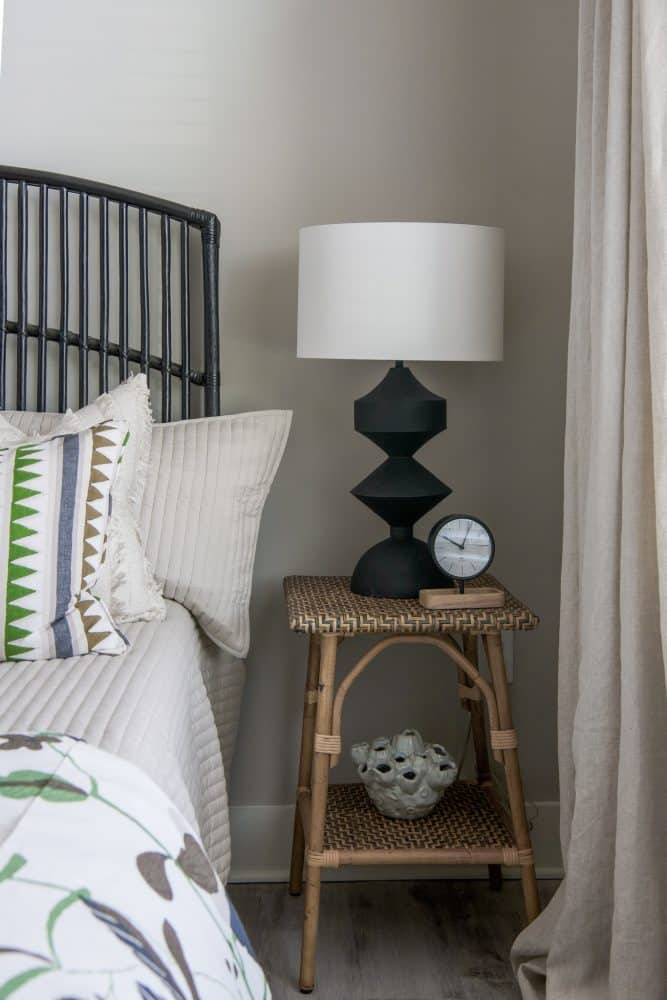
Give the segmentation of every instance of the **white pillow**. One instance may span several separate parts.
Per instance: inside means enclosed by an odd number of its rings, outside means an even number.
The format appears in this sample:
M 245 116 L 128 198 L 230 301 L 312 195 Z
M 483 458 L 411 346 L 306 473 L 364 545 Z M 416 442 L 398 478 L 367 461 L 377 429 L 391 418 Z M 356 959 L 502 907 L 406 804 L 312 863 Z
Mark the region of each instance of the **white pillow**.
M 113 492 L 112 511 L 109 527 L 107 556 L 97 583 L 98 592 L 109 606 L 115 621 L 121 624 L 142 620 L 163 619 L 166 611 L 160 590 L 145 556 L 138 528 L 138 519 L 144 490 L 151 443 L 152 419 L 148 386 L 145 374 L 137 374 L 79 411 L 56 414 L 10 411 L 0 416 L 0 445 L 19 443 L 28 436 L 34 440 L 45 434 L 76 433 L 108 419 L 124 420 L 128 424 L 130 435 Z
M 128 644 L 97 595 L 97 581 L 104 556 L 109 518 L 110 495 L 118 474 L 128 431 L 126 422 L 108 420 L 81 432 L 40 439 L 26 439 L 21 443 L 0 447 L 0 659 L 23 660 L 70 657 L 94 652 L 115 654 L 124 652 Z
M 235 656 L 245 657 L 249 643 L 249 603 L 256 546 L 262 510 L 286 444 L 292 417 L 291 411 L 267 411 L 228 416 L 203 418 L 153 426 L 151 457 L 139 524 L 148 555 L 165 595 L 189 609 L 212 640 Z

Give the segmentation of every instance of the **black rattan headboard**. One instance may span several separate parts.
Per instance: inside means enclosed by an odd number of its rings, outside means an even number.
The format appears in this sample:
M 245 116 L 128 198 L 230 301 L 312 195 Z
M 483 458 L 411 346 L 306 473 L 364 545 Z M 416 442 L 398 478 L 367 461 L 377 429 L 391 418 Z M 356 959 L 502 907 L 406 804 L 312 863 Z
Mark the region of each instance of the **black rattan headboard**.
M 88 403 L 90 370 L 96 368 L 100 393 L 126 378 L 135 365 L 149 377 L 151 369 L 162 373 L 157 388 L 163 422 L 172 419 L 172 379 L 180 380 L 180 417 L 191 416 L 191 386 L 203 386 L 205 415 L 217 415 L 220 409 L 218 285 L 220 223 L 214 214 L 111 186 L 67 176 L 0 165 L 0 410 L 10 405 L 8 366 L 15 367 L 14 407 L 47 409 L 47 369 L 52 369 L 57 353 L 57 406 L 61 412 L 74 402 L 70 384 L 78 383 L 77 405 Z M 190 336 L 195 327 L 203 330 L 203 339 Z M 7 352 L 8 340 L 15 338 L 15 352 Z M 160 346 L 159 352 L 151 349 L 151 340 Z M 200 243 L 202 254 L 190 250 Z M 198 283 L 203 296 L 193 294 Z M 201 371 L 192 367 L 199 359 Z

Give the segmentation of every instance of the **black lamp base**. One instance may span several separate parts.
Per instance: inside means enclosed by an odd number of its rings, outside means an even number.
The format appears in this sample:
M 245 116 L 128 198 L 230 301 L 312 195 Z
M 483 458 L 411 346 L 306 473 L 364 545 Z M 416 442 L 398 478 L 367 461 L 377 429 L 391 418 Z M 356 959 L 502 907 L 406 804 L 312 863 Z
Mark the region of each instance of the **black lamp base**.
M 449 580 L 437 568 L 425 543 L 413 537 L 413 524 L 451 492 L 450 488 L 414 459 L 413 455 L 421 446 L 446 427 L 446 401 L 425 388 L 402 362 L 397 362 L 375 389 L 355 402 L 355 429 L 379 446 L 389 457 L 351 491 L 390 526 L 390 537 L 372 547 L 360 558 L 352 577 L 351 588 L 354 593 L 367 596 L 403 598 L 417 598 L 420 589 L 445 586 Z
M 426 543 L 416 538 L 400 540 L 390 537 L 371 547 L 359 560 L 352 576 L 351 589 L 353 593 L 368 596 L 407 599 L 414 598 L 423 589 L 448 586 L 449 578 L 440 572 L 434 563 Z

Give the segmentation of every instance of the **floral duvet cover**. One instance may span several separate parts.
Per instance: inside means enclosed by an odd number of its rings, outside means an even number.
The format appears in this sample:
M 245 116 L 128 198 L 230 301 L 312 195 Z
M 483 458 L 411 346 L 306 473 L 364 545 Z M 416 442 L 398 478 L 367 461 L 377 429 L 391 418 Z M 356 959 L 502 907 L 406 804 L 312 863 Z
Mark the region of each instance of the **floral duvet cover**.
M 270 993 L 261 969 L 242 941 L 243 935 L 220 882 L 191 828 L 165 795 L 141 770 L 124 760 L 63 734 L 0 734 L 0 999 L 33 1000 L 204 1000 L 229 997 L 244 1000 L 268 1000 Z

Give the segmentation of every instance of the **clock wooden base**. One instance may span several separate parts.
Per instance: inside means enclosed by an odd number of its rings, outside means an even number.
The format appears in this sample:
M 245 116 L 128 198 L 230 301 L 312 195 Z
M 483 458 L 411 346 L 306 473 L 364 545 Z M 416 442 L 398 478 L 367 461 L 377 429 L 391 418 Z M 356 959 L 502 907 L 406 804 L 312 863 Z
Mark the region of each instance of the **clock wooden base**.
M 461 593 L 456 588 L 422 589 L 419 593 L 419 603 L 424 607 L 430 610 L 457 609 L 480 609 L 502 607 L 505 602 L 505 594 L 502 589 L 490 587 L 475 587 Z

